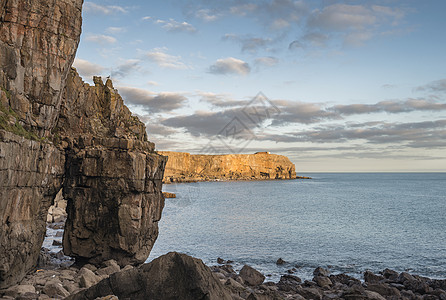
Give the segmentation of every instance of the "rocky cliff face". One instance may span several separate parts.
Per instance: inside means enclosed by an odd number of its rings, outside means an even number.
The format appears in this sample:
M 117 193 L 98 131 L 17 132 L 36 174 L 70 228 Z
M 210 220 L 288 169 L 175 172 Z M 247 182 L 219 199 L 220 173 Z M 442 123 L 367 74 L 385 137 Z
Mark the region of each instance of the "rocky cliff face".
M 154 153 L 154 144 L 147 141 L 144 124 L 132 115 L 109 80 L 104 84 L 99 76 L 94 78 L 95 86 L 84 84 L 73 68 L 68 77 L 57 132 L 66 148 L 66 177 L 63 190 L 64 198 L 68 200 L 67 212 L 68 216 L 63 239 L 64 253 L 81 261 L 97 264 L 109 259 L 114 259 L 121 265 L 141 263 L 146 260 L 158 235 L 158 223 L 164 204 L 164 199 L 161 192 L 163 172 L 166 158 Z
M 280 155 L 270 154 L 266 152 L 262 152 L 255 154 L 239 154 L 217 155 L 192 155 L 188 153 L 161 151 L 159 153 L 163 155 L 168 156 L 168 160 L 165 171 L 163 181 L 167 183 L 171 182 L 202 181 L 219 179 L 228 180 L 251 180 L 274 179 L 292 179 L 296 178 L 295 167 L 287 157 Z
M 82 0 L 46 0 L 36 1 L 14 0 L 0 0 L 0 162 L 0 288 L 10 285 L 23 277 L 25 273 L 35 265 L 45 233 L 45 216 L 54 196 L 61 187 L 64 170 L 64 153 L 47 141 L 31 141 L 21 136 L 25 136 L 37 139 L 41 136 L 48 136 L 55 125 L 67 74 L 75 55 L 81 30 L 81 12 Z M 15 132 L 8 132 L 1 129 Z
M 104 84 L 100 78 L 94 78 L 95 86 L 86 85 L 71 67 L 77 47 L 81 30 L 81 14 L 82 0 L 0 0 L 0 207 L 0 289 L 9 286 L 20 280 L 36 263 L 44 237 L 46 216 L 56 194 L 63 185 L 63 193 L 68 201 L 68 214 L 64 239 L 64 251 L 81 261 L 97 263 L 112 257 L 122 264 L 143 262 L 147 257 L 158 233 L 157 221 L 160 217 L 164 202 L 161 192 L 161 183 L 166 159 L 153 151 L 155 145 L 147 141 L 144 125 L 130 112 L 109 80 Z

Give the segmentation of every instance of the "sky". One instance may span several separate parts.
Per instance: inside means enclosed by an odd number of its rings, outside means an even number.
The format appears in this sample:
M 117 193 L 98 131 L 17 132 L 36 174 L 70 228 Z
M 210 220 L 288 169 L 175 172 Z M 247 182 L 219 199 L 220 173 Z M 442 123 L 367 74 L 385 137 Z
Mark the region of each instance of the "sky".
M 83 30 L 74 65 L 85 81 L 91 84 L 93 75 L 110 77 L 128 107 L 146 124 L 149 140 L 155 142 L 157 150 L 208 154 L 269 152 L 288 156 L 295 165 L 297 173 L 310 172 L 446 172 L 446 1 L 442 0 L 372 0 L 368 1 L 304 0 L 198 0 L 194 1 L 90 0 L 83 4 Z

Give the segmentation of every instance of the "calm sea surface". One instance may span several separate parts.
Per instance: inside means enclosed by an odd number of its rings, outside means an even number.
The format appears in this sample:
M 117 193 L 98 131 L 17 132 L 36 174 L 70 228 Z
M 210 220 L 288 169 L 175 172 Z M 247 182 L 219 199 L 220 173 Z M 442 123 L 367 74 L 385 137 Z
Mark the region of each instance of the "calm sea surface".
M 359 278 L 366 269 L 377 272 L 387 268 L 409 272 L 434 278 L 446 278 L 446 173 L 319 173 L 298 175 L 312 176 L 313 180 L 210 182 L 165 185 L 164 190 L 178 194 L 176 199 L 167 199 L 160 224 L 160 234 L 148 261 L 170 251 L 178 251 L 200 258 L 209 265 L 215 265 L 217 257 L 233 260 L 237 270 L 244 264 L 249 264 L 265 274 L 270 274 L 269 280 L 277 281 L 287 270 L 297 266 L 296 275 L 305 279 L 312 278 L 312 271 L 318 266 L 329 267 L 332 273 L 344 272 Z M 288 263 L 279 267 L 275 263 L 279 256 Z

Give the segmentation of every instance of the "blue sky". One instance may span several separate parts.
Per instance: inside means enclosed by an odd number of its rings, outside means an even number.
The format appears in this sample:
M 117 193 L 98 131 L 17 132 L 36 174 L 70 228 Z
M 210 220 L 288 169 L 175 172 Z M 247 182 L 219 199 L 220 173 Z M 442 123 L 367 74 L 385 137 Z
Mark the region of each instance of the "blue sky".
M 446 2 L 441 0 L 415 1 L 378 0 L 374 1 L 245 0 L 167 1 L 118 1 L 97 0 L 83 2 L 83 33 L 74 65 L 86 82 L 90 82 L 93 75 L 110 76 L 128 106 L 146 123 L 149 139 L 155 142 L 158 150 L 184 151 L 194 153 L 248 153 L 263 151 L 286 155 L 296 164 L 297 172 L 332 171 L 446 171 L 446 37 L 444 33 Z

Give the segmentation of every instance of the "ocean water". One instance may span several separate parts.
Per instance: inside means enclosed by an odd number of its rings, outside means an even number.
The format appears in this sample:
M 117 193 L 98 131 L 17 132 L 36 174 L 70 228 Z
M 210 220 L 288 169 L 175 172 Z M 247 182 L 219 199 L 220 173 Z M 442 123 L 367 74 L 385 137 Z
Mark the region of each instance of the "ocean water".
M 217 257 L 234 261 L 235 268 L 239 269 L 245 264 L 249 264 L 268 276 L 267 280 L 276 281 L 291 268 L 296 268 L 296 275 L 304 279 L 312 279 L 312 272 L 317 266 L 328 267 L 333 274 L 344 273 L 360 278 L 365 270 L 376 272 L 389 268 L 435 278 L 446 278 L 446 173 L 319 173 L 298 175 L 311 176 L 312 180 L 214 182 L 190 183 L 165 185 L 163 190 L 177 194 L 177 199 L 167 199 L 160 224 L 160 233 L 148 261 L 170 251 L 178 251 L 200 258 L 208 265 L 215 265 Z M 275 262 L 280 258 L 286 261 L 285 265 L 277 266 Z

